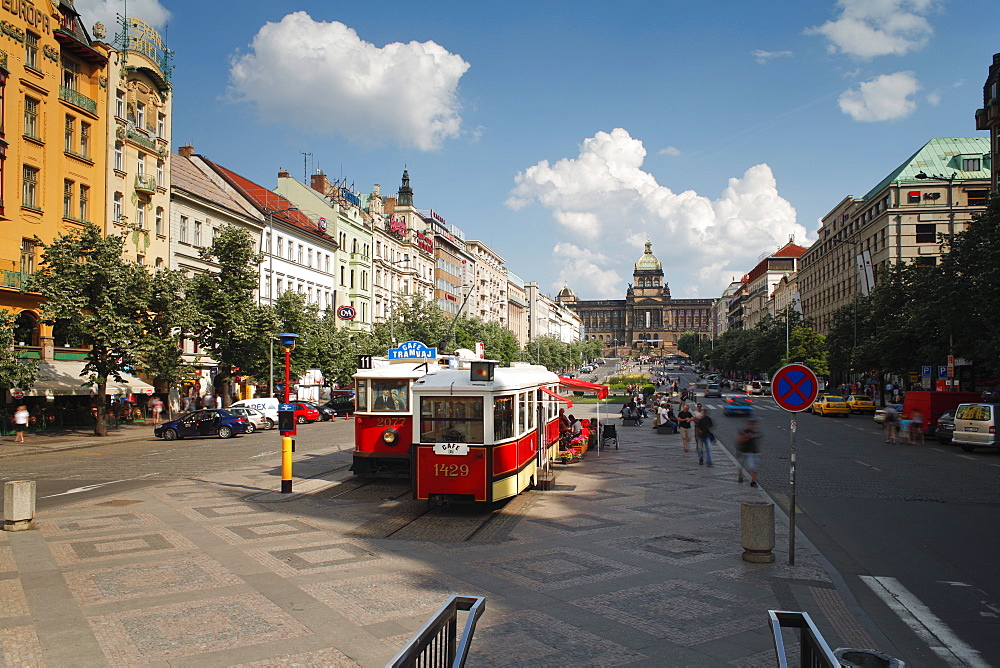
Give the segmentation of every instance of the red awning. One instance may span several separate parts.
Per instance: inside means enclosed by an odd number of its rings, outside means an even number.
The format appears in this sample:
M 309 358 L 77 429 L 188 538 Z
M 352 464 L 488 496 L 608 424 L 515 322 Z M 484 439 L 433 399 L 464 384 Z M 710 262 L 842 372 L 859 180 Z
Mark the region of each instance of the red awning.
M 592 383 L 572 378 L 559 377 L 561 387 L 568 388 L 575 390 L 596 393 L 598 399 L 604 399 L 608 397 L 609 393 L 609 387 L 601 384 Z
M 550 390 L 543 386 L 539 388 L 545 393 L 560 401 L 567 403 L 567 407 L 572 408 L 572 401 L 567 398 L 562 396 L 557 393 Z

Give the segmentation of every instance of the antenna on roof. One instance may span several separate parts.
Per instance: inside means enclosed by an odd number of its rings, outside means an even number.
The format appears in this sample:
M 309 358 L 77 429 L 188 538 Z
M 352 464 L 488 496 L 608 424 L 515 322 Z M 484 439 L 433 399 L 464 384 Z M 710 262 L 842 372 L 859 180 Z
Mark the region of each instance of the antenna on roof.
M 303 183 L 308 183 L 309 179 L 308 172 L 308 159 L 314 155 L 310 152 L 300 152 L 304 157 L 304 174 Z

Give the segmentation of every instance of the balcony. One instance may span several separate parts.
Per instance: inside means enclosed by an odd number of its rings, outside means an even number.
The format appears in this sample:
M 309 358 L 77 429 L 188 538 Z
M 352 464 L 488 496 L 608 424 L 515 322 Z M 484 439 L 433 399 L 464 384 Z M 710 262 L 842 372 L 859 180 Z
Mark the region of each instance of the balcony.
M 97 105 L 96 101 L 70 88 L 61 85 L 59 95 L 60 99 L 66 102 L 95 115 L 97 114 Z
M 22 289 L 26 283 L 29 274 L 21 271 L 5 270 L 0 270 L 0 287 L 7 287 L 19 289 Z
M 137 174 L 135 180 L 135 191 L 142 194 L 152 195 L 156 192 L 157 186 L 156 177 L 151 174 Z

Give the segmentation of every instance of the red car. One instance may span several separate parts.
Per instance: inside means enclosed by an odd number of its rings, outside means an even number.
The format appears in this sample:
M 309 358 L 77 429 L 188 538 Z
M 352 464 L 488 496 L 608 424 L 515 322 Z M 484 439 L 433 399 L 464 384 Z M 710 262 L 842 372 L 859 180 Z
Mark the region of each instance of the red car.
M 320 420 L 321 416 L 320 411 L 305 404 L 294 402 L 290 402 L 297 408 L 294 412 L 296 423 L 303 424 L 307 422 L 313 423 Z

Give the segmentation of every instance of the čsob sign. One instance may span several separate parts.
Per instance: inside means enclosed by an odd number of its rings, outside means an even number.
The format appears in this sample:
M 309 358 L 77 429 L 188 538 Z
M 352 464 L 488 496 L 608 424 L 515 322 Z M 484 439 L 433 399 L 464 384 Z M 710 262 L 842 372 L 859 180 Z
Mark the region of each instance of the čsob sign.
M 401 344 L 396 348 L 388 349 L 388 356 L 390 360 L 419 359 L 436 359 L 437 355 L 437 349 L 426 345 L 418 341 L 409 341 Z

